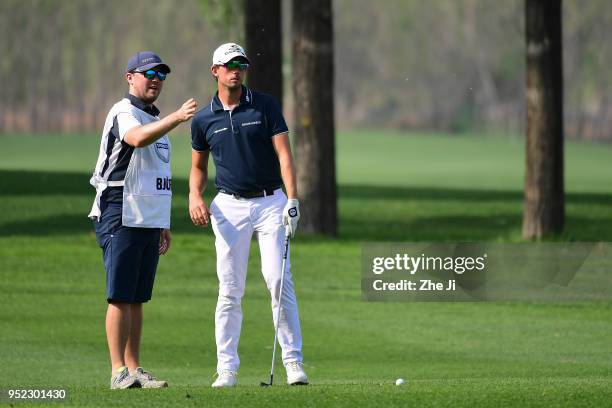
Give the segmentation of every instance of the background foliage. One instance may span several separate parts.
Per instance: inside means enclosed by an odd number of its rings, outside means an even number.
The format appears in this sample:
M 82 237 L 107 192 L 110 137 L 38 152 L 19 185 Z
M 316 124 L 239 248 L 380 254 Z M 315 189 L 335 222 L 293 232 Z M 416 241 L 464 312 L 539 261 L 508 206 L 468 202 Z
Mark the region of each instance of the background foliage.
M 386 0 L 380 3 L 361 0 L 336 0 L 334 4 L 336 67 L 336 122 L 340 128 L 385 128 L 431 130 L 458 132 L 489 131 L 511 134 L 522 133 L 524 126 L 524 13 L 522 0 L 495 2 L 484 0 L 442 0 L 431 2 L 412 0 Z M 240 6 L 217 0 L 159 0 L 152 4 L 143 0 L 132 1 L 128 6 L 120 0 L 97 1 L 3 0 L 0 4 L 0 72 L 5 79 L 0 104 L 0 131 L 63 131 L 98 130 L 108 107 L 124 93 L 125 85 L 122 76 L 127 58 L 137 50 L 153 49 L 171 64 L 173 71 L 160 102 L 163 113 L 172 109 L 190 96 L 196 96 L 202 105 L 207 103 L 215 85 L 208 72 L 212 52 L 218 43 L 245 39 Z M 612 3 L 602 0 L 564 1 L 564 59 L 567 135 L 571 138 L 612 140 L 612 79 L 608 68 L 611 63 Z M 291 62 L 289 48 L 290 18 L 284 18 L 284 30 L 286 82 L 291 80 Z M 290 86 L 286 86 L 285 109 L 291 110 Z M 283 1 L 284 15 L 290 14 L 290 1 Z

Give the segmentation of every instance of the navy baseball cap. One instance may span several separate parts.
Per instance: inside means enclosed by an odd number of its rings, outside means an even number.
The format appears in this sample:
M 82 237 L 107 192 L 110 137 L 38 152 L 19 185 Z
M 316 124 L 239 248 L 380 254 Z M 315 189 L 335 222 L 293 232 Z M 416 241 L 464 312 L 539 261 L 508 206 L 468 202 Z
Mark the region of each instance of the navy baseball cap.
M 132 56 L 128 61 L 126 69 L 126 72 L 143 72 L 153 68 L 159 67 L 161 72 L 169 73 L 171 72 L 170 68 L 167 64 L 163 63 L 160 57 L 156 54 L 150 51 L 141 51 Z

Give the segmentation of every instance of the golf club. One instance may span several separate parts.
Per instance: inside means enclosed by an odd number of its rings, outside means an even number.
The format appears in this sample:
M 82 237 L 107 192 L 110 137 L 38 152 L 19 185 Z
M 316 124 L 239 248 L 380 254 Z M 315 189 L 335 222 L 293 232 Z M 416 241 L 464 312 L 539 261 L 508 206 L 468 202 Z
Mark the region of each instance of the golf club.
M 279 322 L 281 311 L 281 307 L 283 291 L 285 270 L 287 256 L 288 252 L 288 248 L 290 237 L 290 231 L 286 226 L 285 231 L 285 238 L 284 251 L 282 263 L 281 278 L 279 298 L 278 302 L 276 319 L 275 320 L 275 332 L 271 366 L 270 381 L 269 383 L 263 382 L 260 383 L 260 386 L 265 387 L 272 386 L 273 382 L 275 363 L 275 355 L 277 343 Z

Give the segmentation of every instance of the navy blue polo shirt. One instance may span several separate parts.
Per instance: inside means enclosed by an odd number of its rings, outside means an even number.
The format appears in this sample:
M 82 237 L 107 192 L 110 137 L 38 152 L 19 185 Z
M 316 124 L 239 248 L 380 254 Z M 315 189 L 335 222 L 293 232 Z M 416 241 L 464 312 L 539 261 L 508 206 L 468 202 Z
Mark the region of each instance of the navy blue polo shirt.
M 191 125 L 192 148 L 197 151 L 211 151 L 216 169 L 215 185 L 218 190 L 222 189 L 231 193 L 245 193 L 279 188 L 282 184 L 279 160 L 272 143 L 272 137 L 289 131 L 277 101 L 272 96 L 251 90 L 243 86 L 240 102 L 232 111 L 225 110 L 217 94 L 212 100 L 210 104 L 196 114 Z

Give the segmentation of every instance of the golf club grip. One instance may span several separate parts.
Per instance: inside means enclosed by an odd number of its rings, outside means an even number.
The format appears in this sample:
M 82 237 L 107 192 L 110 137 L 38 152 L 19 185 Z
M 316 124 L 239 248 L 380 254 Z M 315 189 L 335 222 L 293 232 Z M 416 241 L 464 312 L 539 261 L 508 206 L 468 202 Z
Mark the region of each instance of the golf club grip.
M 286 261 L 288 254 L 288 249 L 290 237 L 288 234 L 285 239 L 284 247 L 283 260 L 284 261 Z M 284 266 L 283 269 L 281 272 L 281 281 L 283 280 L 284 276 Z M 281 287 L 281 292 L 282 290 L 282 285 Z

